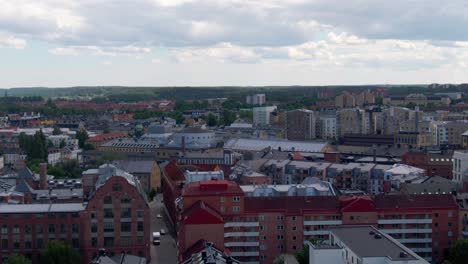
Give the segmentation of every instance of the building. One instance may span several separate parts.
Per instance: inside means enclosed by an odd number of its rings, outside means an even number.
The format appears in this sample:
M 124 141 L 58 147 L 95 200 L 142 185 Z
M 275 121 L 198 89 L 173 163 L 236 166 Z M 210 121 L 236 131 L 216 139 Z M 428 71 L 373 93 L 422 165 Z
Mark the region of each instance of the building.
M 87 202 L 56 203 L 12 204 L 0 204 L 1 247 L 0 258 L 3 264 L 11 253 L 19 253 L 31 258 L 32 263 L 39 263 L 41 251 L 50 240 L 64 240 L 70 242 L 71 246 L 80 251 L 81 263 L 89 263 L 99 255 L 100 249 L 105 248 L 108 256 L 112 257 L 123 252 L 145 258 L 150 260 L 149 244 L 150 222 L 150 213 L 147 199 L 137 179 L 132 175 L 122 171 L 111 165 L 104 165 L 99 168 L 101 172 L 97 178 L 86 179 L 86 183 L 95 182 L 87 197 Z M 48 189 L 47 185 L 41 185 L 41 189 Z
M 463 189 L 466 193 L 468 190 L 468 151 L 464 151 L 460 150 L 461 151 L 455 151 L 453 155 L 453 172 L 452 170 L 453 177 L 453 181 L 457 182 Z
M 423 94 L 410 94 L 406 96 L 395 96 L 385 97 L 382 102 L 386 105 L 401 106 L 405 106 L 409 104 L 414 104 L 420 106 L 425 106 L 429 104 L 442 105 L 449 105 L 451 101 L 450 97 L 446 96 L 447 95 L 439 96 L 427 96 Z
M 432 134 L 427 133 L 413 132 L 400 132 L 396 134 L 395 135 L 395 140 L 394 144 L 398 147 L 405 147 L 409 149 L 421 149 L 427 147 L 431 147 L 433 144 L 432 138 L 433 140 Z
M 236 154 L 229 150 L 222 150 L 220 151 L 202 151 L 204 152 L 196 151 L 188 151 L 181 154 L 177 159 L 177 164 L 190 164 L 199 165 L 206 164 L 204 165 L 213 164 L 224 165 L 231 166 L 235 164 L 237 160 Z
M 259 105 L 264 105 L 266 102 L 266 98 L 265 94 L 253 94 L 255 95 L 250 95 L 246 96 L 246 104 Z
M 446 193 L 455 193 L 458 189 L 458 184 L 451 180 L 443 177 L 437 176 L 433 176 L 426 179 L 421 182 L 415 183 L 402 183 L 400 188 L 400 192 L 404 194 L 429 194 L 433 193 L 434 194 L 441 193 L 445 194 Z
M 218 141 L 214 131 L 209 130 L 204 127 L 197 127 L 193 126 L 195 127 L 190 127 L 186 128 L 181 131 L 174 133 L 172 141 L 168 143 L 168 147 L 178 148 L 183 149 L 206 149 L 216 147 Z
M 364 120 L 368 120 L 365 117 L 365 111 L 361 109 L 341 109 L 336 112 L 336 121 L 337 133 L 338 137 L 342 137 L 346 134 L 364 134 L 365 131 L 363 123 Z
M 327 263 L 340 264 L 356 263 L 369 264 L 430 264 L 428 262 L 387 234 L 378 230 L 372 226 L 344 226 L 342 227 L 336 227 L 330 230 L 329 240 L 331 244 L 319 245 L 315 245 L 310 242 L 306 242 L 309 246 L 309 264 L 315 264 Z
M 466 131 L 462 134 L 462 145 L 463 149 L 468 149 L 468 130 Z
M 124 138 L 118 138 L 106 143 L 102 144 L 98 146 L 97 150 L 108 152 L 117 152 L 126 153 L 130 152 L 139 153 L 156 153 L 159 147 L 158 142 L 150 139 Z
M 152 190 L 159 191 L 161 188 L 161 170 L 157 162 L 153 160 L 141 160 L 137 161 L 131 160 L 116 160 L 111 163 L 115 166 L 129 173 L 138 178 L 142 187 L 144 191 L 149 193 Z
M 370 105 L 375 104 L 375 97 L 373 93 L 368 90 L 360 92 L 355 93 L 346 91 L 339 95 L 335 98 L 335 106 L 338 108 L 345 108 L 362 107 L 366 105 Z
M 201 239 L 191 247 L 184 252 L 179 256 L 179 263 L 182 264 L 240 264 L 240 262 L 231 257 L 229 252 L 220 250 L 211 242 Z
M 327 142 L 321 141 L 314 141 L 308 142 L 285 140 L 276 139 L 234 138 L 230 138 L 224 145 L 224 149 L 235 151 L 240 153 L 251 152 L 259 152 L 267 150 L 275 150 L 285 152 L 296 151 L 308 153 L 324 153 L 329 147 Z
M 334 114 L 320 114 L 319 119 L 317 131 L 317 136 L 322 139 L 336 139 L 337 137 L 337 120 L 336 113 Z
M 146 258 L 129 254 L 123 252 L 119 254 L 112 256 L 107 256 L 105 249 L 101 249 L 98 254 L 101 254 L 94 259 L 88 264 L 146 264 L 147 262 Z
M 270 125 L 270 115 L 278 108 L 275 106 L 266 106 L 262 107 L 254 107 L 253 110 L 253 122 L 254 126 L 260 127 Z
M 402 163 L 408 165 L 420 168 L 425 170 L 425 175 L 430 177 L 435 176 L 440 176 L 450 180 L 452 179 L 452 172 L 453 166 L 452 157 L 452 153 L 443 154 L 439 154 L 427 152 L 415 152 L 411 151 L 406 153 L 402 156 Z
M 289 111 L 286 114 L 286 138 L 289 140 L 305 141 L 312 140 L 317 138 L 317 132 L 316 127 L 317 119 L 316 115 L 313 111 L 304 109 L 299 109 L 295 110 Z
M 366 196 L 354 197 L 320 196 L 303 197 L 299 196 L 280 196 L 276 197 L 260 196 L 246 196 L 241 187 L 230 181 L 207 181 L 188 184 L 184 189 L 182 197 L 179 201 L 180 211 L 177 223 L 179 252 L 183 252 L 201 238 L 210 241 L 219 246 L 221 250 L 228 249 L 233 257 L 242 262 L 261 263 L 273 263 L 275 256 L 287 253 L 292 254 L 300 249 L 304 241 L 313 239 L 327 241 L 332 227 L 354 225 L 372 225 L 429 261 L 441 261 L 444 256 L 444 251 L 458 239 L 459 211 L 455 198 L 451 195 L 390 195 L 370 197 Z
M 127 137 L 127 134 L 123 132 L 112 132 L 114 133 L 109 133 L 97 135 L 89 138 L 86 142 L 94 146 L 94 148 L 98 148 L 101 145 L 112 141 L 116 139 L 123 138 Z

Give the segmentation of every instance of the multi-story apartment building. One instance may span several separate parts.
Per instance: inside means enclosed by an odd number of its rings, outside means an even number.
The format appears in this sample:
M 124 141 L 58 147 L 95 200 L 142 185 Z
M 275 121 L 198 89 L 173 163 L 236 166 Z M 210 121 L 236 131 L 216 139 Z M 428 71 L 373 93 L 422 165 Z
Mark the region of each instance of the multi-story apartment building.
M 258 105 L 262 105 L 266 103 L 266 95 L 264 94 L 253 94 L 255 95 L 250 95 L 246 96 L 246 104 Z
M 23 254 L 31 258 L 33 263 L 40 263 L 40 252 L 50 240 L 62 240 L 70 242 L 73 247 L 81 252 L 81 263 L 88 263 L 97 256 L 100 249 L 104 248 L 109 256 L 124 252 L 150 259 L 149 245 L 150 223 L 150 212 L 146 196 L 137 178 L 111 165 L 104 165 L 99 168 L 99 176 L 88 180 L 94 182 L 93 187 L 90 191 L 86 202 L 31 204 L 0 204 L 0 259 L 4 264 L 10 254 L 17 253 Z
M 337 111 L 336 115 L 337 115 L 336 119 L 337 133 L 338 137 L 342 137 L 346 134 L 363 134 L 363 120 L 365 120 L 365 111 L 360 109 L 344 109 Z
M 415 122 L 414 129 L 415 127 L 415 131 L 418 131 L 418 126 L 419 122 L 422 118 L 423 113 L 421 111 L 408 109 L 403 107 L 390 107 L 382 110 L 383 118 L 383 134 L 395 134 L 399 132 L 401 123 L 407 121 L 411 120 Z M 412 130 L 408 132 L 413 132 Z
M 317 137 L 324 139 L 336 139 L 337 137 L 337 122 L 336 113 L 332 114 L 320 114 L 318 122 L 317 131 Z
M 316 127 L 317 120 L 316 113 L 310 110 L 302 109 L 296 109 L 286 113 L 286 138 L 289 140 L 293 140 L 304 141 L 311 140 L 317 138 L 317 134 Z
M 452 172 L 453 176 L 452 180 L 458 183 L 461 188 L 462 186 L 464 191 L 468 191 L 468 151 L 462 150 L 458 151 L 455 151 L 453 155 L 453 170 Z
M 256 126 L 265 126 L 270 124 L 270 117 L 271 113 L 275 111 L 278 108 L 275 106 L 266 106 L 262 107 L 254 107 L 253 110 L 253 124 Z
M 202 238 L 212 242 L 222 250 L 227 248 L 233 257 L 244 263 L 273 263 L 276 256 L 286 253 L 293 254 L 301 248 L 304 241 L 313 239 L 328 240 L 329 228 L 345 225 L 372 225 L 400 242 L 429 261 L 439 261 L 443 259 L 444 251 L 456 241 L 459 232 L 458 205 L 452 195 L 391 195 L 370 197 L 366 196 L 343 198 L 332 196 L 303 197 L 297 196 L 262 197 L 247 197 L 237 183 L 226 181 L 208 181 L 189 184 L 185 189 L 180 203 L 181 209 L 178 221 L 178 249 L 181 254 Z
M 356 93 L 354 93 L 346 91 L 339 95 L 335 98 L 335 106 L 338 108 L 350 108 L 358 106 L 358 107 L 362 107 L 366 105 L 370 105 L 375 104 L 375 96 L 368 90 Z
M 453 166 L 452 157 L 452 153 L 444 154 L 440 154 L 421 152 L 406 152 L 402 157 L 402 163 L 424 169 L 426 175 L 430 177 L 435 176 L 440 176 L 448 179 L 452 179 L 452 172 Z

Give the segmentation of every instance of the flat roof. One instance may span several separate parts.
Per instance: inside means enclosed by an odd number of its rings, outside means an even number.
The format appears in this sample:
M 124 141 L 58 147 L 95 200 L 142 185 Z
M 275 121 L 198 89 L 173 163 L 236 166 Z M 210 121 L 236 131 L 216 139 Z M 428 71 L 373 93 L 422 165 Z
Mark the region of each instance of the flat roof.
M 228 140 L 225 144 L 226 149 L 254 151 L 261 151 L 269 147 L 273 150 L 279 150 L 280 147 L 282 151 L 288 151 L 309 152 L 313 152 L 317 153 L 322 152 L 326 145 L 327 147 L 327 142 L 321 141 L 292 141 L 281 139 L 261 139 L 239 138 L 233 138 Z
M 342 226 L 344 227 L 331 228 L 331 233 L 337 237 L 351 250 L 359 257 L 365 258 L 368 257 L 386 257 L 392 260 L 414 260 L 421 259 L 414 252 L 405 247 L 400 243 L 384 233 L 371 226 Z M 400 256 L 401 251 L 407 254 L 404 258 Z M 379 234 L 381 238 L 379 239 L 375 238 L 375 234 Z
M 87 207 L 82 203 L 58 203 L 54 204 L 0 204 L 0 214 L 19 213 L 45 213 L 66 212 L 78 212 L 82 211 Z

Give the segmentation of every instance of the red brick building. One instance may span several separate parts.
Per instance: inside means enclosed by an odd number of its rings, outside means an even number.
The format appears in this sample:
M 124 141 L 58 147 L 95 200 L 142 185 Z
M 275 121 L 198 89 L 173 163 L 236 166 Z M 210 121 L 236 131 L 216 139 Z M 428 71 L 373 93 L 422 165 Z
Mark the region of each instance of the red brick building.
M 453 170 L 452 154 L 438 154 L 418 152 L 406 152 L 402 157 L 402 163 L 405 164 L 423 169 L 426 171 L 426 176 L 440 176 L 448 179 L 452 179 L 452 168 Z
M 452 195 L 421 195 L 417 196 L 399 195 L 352 197 L 342 198 L 335 196 L 320 196 L 310 197 L 292 196 L 270 197 L 247 197 L 235 182 L 217 180 L 189 184 L 184 189 L 180 215 L 178 221 L 179 249 L 180 255 L 200 238 L 211 241 L 222 250 L 229 250 L 231 256 L 245 263 L 272 263 L 275 257 L 284 253 L 292 254 L 301 249 L 304 241 L 312 239 L 327 239 L 329 227 L 340 225 L 373 225 L 396 239 L 426 259 L 438 261 L 442 260 L 446 249 L 457 240 L 459 232 L 458 205 Z
M 87 202 L 73 203 L 23 204 L 0 204 L 0 259 L 3 264 L 10 254 L 17 253 L 23 254 L 31 258 L 33 263 L 38 263 L 40 259 L 40 251 L 44 248 L 48 241 L 55 240 L 62 240 L 70 244 L 80 252 L 81 258 L 81 263 L 88 263 L 97 256 L 99 249 L 105 248 L 108 255 L 119 254 L 123 252 L 144 257 L 150 259 L 149 245 L 150 241 L 150 212 L 146 196 L 136 178 L 110 165 L 100 168 L 102 174 L 96 179 L 95 187 L 91 192 Z

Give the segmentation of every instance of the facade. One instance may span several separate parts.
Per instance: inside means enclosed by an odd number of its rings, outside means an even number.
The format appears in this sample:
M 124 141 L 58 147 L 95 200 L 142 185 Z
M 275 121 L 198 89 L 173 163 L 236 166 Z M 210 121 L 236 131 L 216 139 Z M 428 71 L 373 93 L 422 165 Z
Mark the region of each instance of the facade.
M 385 97 L 383 101 L 383 103 L 387 105 L 402 106 L 406 106 L 406 105 L 411 103 L 417 105 L 424 106 L 428 104 L 443 105 L 449 105 L 451 101 L 449 97 L 447 96 L 428 96 L 421 94 L 410 94 L 406 96 L 397 96 Z
M 356 93 L 348 92 L 346 91 L 339 95 L 335 98 L 335 106 L 338 108 L 345 108 L 362 107 L 366 105 L 370 105 L 375 104 L 375 97 L 373 93 L 372 93 L 368 90 Z
M 450 180 L 452 179 L 452 168 L 453 170 L 452 154 L 438 154 L 422 152 L 406 152 L 402 157 L 402 163 L 412 166 L 424 169 L 426 175 L 430 177 L 435 176 L 440 176 Z
M 317 129 L 316 131 L 317 119 L 316 114 L 312 111 L 304 109 L 296 109 L 298 110 L 293 110 L 286 113 L 286 138 L 289 140 L 306 141 L 311 140 L 317 138 Z
M 276 256 L 286 253 L 292 254 L 302 247 L 302 242 L 312 239 L 328 241 L 331 227 L 355 225 L 372 225 L 395 239 L 428 261 L 439 261 L 443 259 L 445 250 L 456 241 L 459 233 L 458 206 L 453 195 L 390 195 L 371 197 L 366 196 L 345 198 L 333 196 L 300 197 L 294 196 L 272 197 L 247 197 L 235 183 L 223 181 L 209 181 L 190 184 L 184 189 L 178 222 L 179 242 L 179 252 L 183 252 L 193 244 L 195 238 L 212 241 L 222 249 L 228 249 L 233 257 L 242 262 L 251 263 L 272 263 Z
M 361 109 L 357 109 L 351 108 L 353 109 L 344 109 L 337 111 L 336 115 L 336 121 L 337 131 L 338 137 L 342 137 L 346 134 L 364 134 L 365 129 L 364 129 L 363 121 L 366 120 L 365 115 L 365 111 Z
M 332 115 L 320 115 L 319 118 L 319 127 L 317 133 L 319 134 L 318 137 L 324 139 L 336 139 L 337 137 L 337 121 L 336 114 Z
M 82 263 L 89 263 L 93 259 L 97 257 L 100 249 L 105 248 L 109 257 L 124 252 L 150 259 L 149 245 L 150 215 L 147 199 L 137 179 L 131 175 L 110 165 L 105 165 L 100 167 L 101 174 L 95 180 L 95 184 L 89 192 L 87 203 L 79 202 L 66 203 L 24 204 L 0 204 L 1 251 L 0 258 L 4 264 L 10 254 L 19 253 L 31 258 L 33 263 L 38 263 L 40 259 L 40 252 L 49 240 L 64 240 L 70 242 L 73 247 L 80 251 Z
M 266 103 L 266 98 L 265 94 L 253 94 L 255 95 L 250 95 L 246 96 L 246 104 L 258 105 L 262 105 Z
M 406 147 L 410 149 L 421 149 L 425 147 L 431 147 L 433 142 L 432 139 L 432 135 L 428 133 L 410 132 L 400 132 L 395 135 L 395 145 L 399 146 L 400 147 Z
M 430 264 L 428 262 L 390 236 L 382 232 L 371 226 L 344 226 L 331 229 L 328 241 L 330 241 L 329 244 L 321 245 L 314 245 L 310 242 L 306 243 L 309 245 L 309 264 L 315 264 L 327 263 L 340 264 L 356 263 L 369 264 Z
M 133 160 L 116 160 L 111 163 L 115 166 L 129 173 L 138 178 L 142 187 L 144 191 L 149 193 L 152 189 L 157 191 L 161 189 L 161 169 L 156 161 L 146 160 L 135 161 Z
M 173 142 L 168 143 L 168 146 L 173 147 L 192 149 L 196 149 L 211 148 L 216 146 L 217 140 L 214 131 L 209 130 L 202 127 L 189 127 L 179 132 L 174 133 Z
M 457 182 L 461 188 L 462 187 L 465 192 L 468 191 L 468 151 L 463 151 L 459 150 L 461 151 L 455 151 L 453 155 L 453 181 Z
M 254 107 L 253 110 L 253 122 L 254 126 L 260 127 L 262 126 L 266 126 L 270 124 L 270 117 L 271 113 L 275 111 L 278 108 L 275 106 L 267 106 L 263 107 Z

